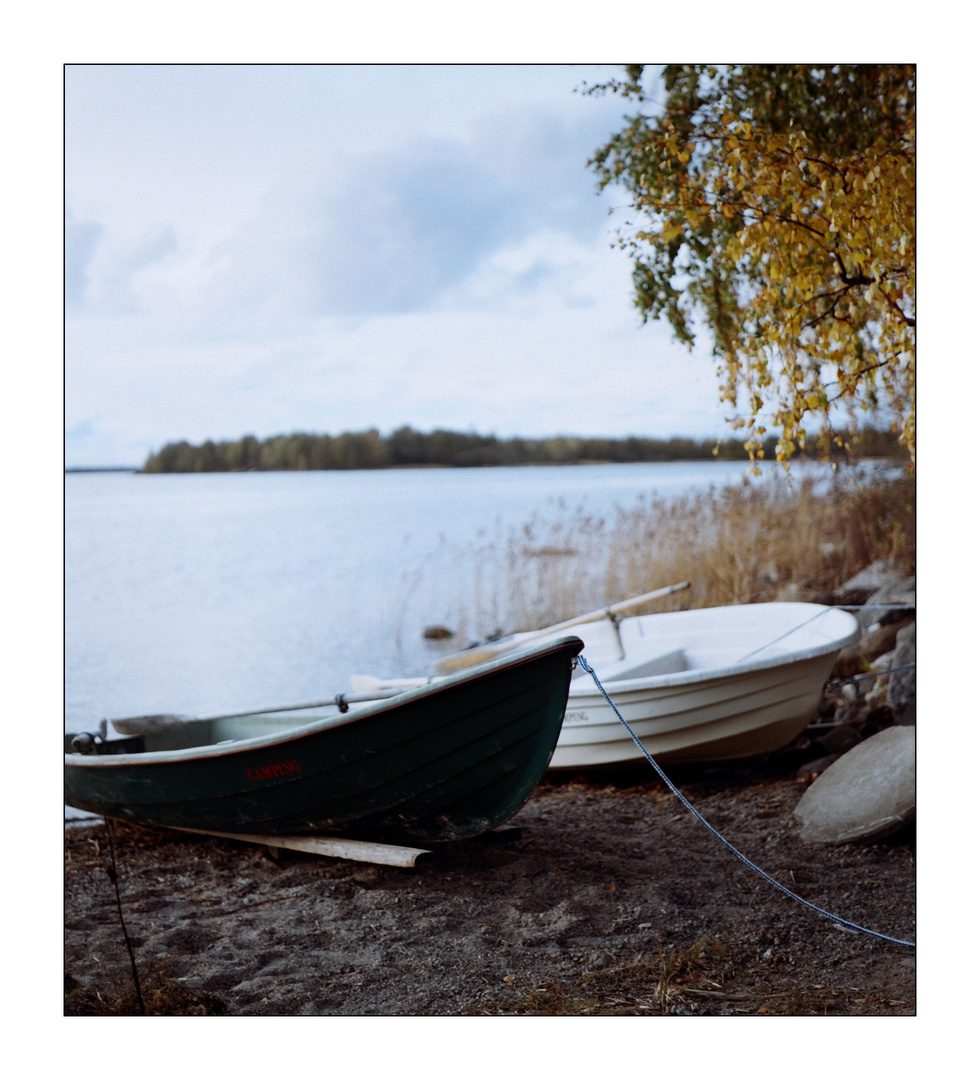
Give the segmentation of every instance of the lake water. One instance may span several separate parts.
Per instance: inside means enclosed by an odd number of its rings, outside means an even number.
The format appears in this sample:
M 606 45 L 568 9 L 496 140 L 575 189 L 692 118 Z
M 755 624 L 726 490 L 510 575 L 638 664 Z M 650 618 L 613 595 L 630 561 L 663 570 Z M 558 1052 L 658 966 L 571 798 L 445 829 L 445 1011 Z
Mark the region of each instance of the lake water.
M 479 577 L 480 552 L 535 517 L 540 522 L 558 521 L 580 507 L 600 517 L 654 493 L 663 498 L 741 482 L 747 476 L 745 463 L 712 462 L 554 467 L 178 475 L 70 474 L 65 477 L 66 547 L 65 726 L 68 731 L 88 728 L 102 718 L 159 712 L 204 713 L 290 704 L 327 698 L 348 689 L 351 672 L 401 676 L 430 670 L 439 648 L 422 639 L 422 629 L 429 624 L 452 625 Z

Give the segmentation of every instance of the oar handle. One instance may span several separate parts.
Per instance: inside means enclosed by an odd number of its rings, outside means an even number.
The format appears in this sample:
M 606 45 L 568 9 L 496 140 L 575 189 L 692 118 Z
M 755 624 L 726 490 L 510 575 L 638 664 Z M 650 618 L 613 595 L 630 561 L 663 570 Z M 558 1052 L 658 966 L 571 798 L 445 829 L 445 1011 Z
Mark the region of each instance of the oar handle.
M 263 708 L 241 710 L 233 712 L 200 716 L 182 716 L 170 714 L 121 718 L 109 721 L 117 732 L 125 734 L 138 732 L 140 728 L 144 729 L 141 733 L 151 730 L 194 723 L 200 723 L 275 713 L 310 710 L 315 708 L 336 707 L 345 712 L 349 704 L 374 701 L 383 698 L 393 697 L 406 692 L 407 688 L 388 688 L 364 693 L 341 693 L 328 700 Z
M 488 661 L 516 647 L 544 637 L 548 637 L 578 625 L 613 615 L 646 602 L 690 588 L 690 582 L 681 582 L 602 608 L 546 628 L 526 636 L 522 636 L 519 642 L 503 642 L 475 648 L 443 658 L 436 665 L 438 671 L 445 673 Z
M 683 582 L 677 584 L 661 588 L 640 596 L 623 601 L 617 603 L 571 619 L 542 630 L 537 636 L 549 635 L 577 625 L 613 615 L 652 600 L 684 590 L 690 587 L 690 582 Z
M 281 712 L 301 711 L 332 706 L 336 706 L 343 711 L 346 704 L 365 702 L 398 695 L 407 691 L 404 689 L 386 689 L 365 693 L 339 693 L 331 699 L 314 702 L 234 712 L 195 718 L 199 720 L 210 721 Z

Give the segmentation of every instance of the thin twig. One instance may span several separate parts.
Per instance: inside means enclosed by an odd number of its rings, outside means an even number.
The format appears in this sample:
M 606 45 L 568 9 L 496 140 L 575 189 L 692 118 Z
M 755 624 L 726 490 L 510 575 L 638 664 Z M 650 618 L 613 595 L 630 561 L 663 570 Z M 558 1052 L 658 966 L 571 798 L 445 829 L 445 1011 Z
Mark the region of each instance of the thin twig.
M 730 1001 L 738 1001 L 759 1000 L 765 998 L 771 998 L 783 996 L 789 996 L 797 991 L 788 991 L 752 994 L 729 994 L 724 991 L 713 991 L 694 988 L 675 987 L 671 989 L 673 994 L 687 994 L 723 998 Z
M 240 906 L 220 913 L 222 916 L 226 916 L 250 909 L 270 903 L 301 899 L 307 897 L 308 893 L 303 894 L 273 897 Z
M 131 962 L 132 972 L 140 1015 L 147 1015 L 142 995 L 134 952 L 128 933 L 123 914 L 119 887 L 114 848 L 111 820 L 108 815 L 104 813 L 104 819 L 109 842 L 110 860 L 110 865 L 107 869 L 107 873 L 114 886 L 118 913 L 123 934 Z

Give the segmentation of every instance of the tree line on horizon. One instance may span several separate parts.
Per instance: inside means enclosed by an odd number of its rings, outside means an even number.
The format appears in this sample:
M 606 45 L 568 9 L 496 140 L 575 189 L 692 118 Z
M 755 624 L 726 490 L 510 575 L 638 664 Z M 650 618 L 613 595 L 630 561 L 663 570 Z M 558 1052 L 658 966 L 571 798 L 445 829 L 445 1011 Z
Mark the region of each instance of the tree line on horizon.
M 724 440 L 677 437 L 662 439 L 637 437 L 613 438 L 560 436 L 537 439 L 515 437 L 501 440 L 494 436 L 437 429 L 427 434 L 404 425 L 385 438 L 374 428 L 360 432 L 345 432 L 340 435 L 296 433 L 261 440 L 251 435 L 232 441 L 207 441 L 195 446 L 184 440 L 168 444 L 149 456 L 141 471 L 145 473 L 340 470 L 379 469 L 406 467 L 468 467 L 581 464 L 589 462 L 642 463 L 713 460 L 746 460 L 744 441 L 734 438 Z M 859 458 L 902 456 L 897 435 L 889 431 L 866 428 L 849 437 L 848 455 Z M 765 457 L 774 458 L 777 438 L 772 437 L 764 443 Z

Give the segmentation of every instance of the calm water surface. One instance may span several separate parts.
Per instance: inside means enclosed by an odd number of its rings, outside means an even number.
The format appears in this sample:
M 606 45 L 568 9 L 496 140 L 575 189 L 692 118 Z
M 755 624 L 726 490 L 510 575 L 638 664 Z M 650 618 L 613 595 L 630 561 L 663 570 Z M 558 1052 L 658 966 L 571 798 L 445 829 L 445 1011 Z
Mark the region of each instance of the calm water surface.
M 746 464 L 711 462 L 559 467 L 189 475 L 71 474 L 66 476 L 66 731 L 84 729 L 102 718 L 158 712 L 200 713 L 290 704 L 330 697 L 348 688 L 352 671 L 394 676 L 428 671 L 438 652 L 420 636 L 424 625 L 452 623 L 472 591 L 479 551 L 536 517 L 539 522 L 559 521 L 580 507 L 599 516 L 653 494 L 664 497 L 743 481 Z

